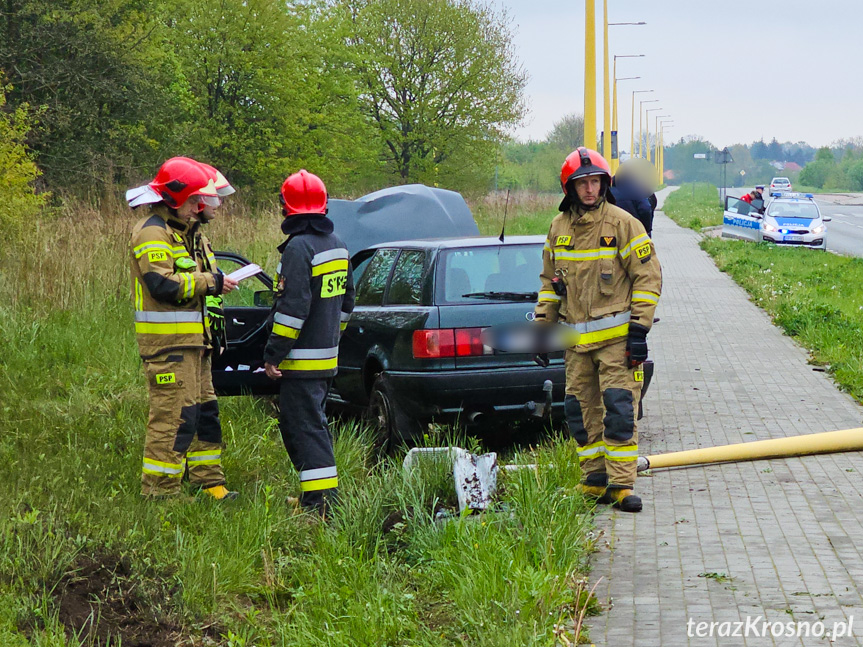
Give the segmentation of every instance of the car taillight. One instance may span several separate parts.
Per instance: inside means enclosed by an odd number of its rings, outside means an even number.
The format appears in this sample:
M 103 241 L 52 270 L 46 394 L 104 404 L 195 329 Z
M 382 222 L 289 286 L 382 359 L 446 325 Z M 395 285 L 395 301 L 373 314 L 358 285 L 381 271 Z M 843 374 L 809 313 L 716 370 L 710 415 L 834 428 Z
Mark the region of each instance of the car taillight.
M 465 328 L 461 329 L 427 329 L 413 331 L 412 348 L 414 358 L 423 359 L 474 356 L 479 356 L 492 353 L 491 348 L 484 345 L 481 336 L 483 328 Z
M 429 330 L 414 330 L 412 340 L 412 348 L 414 358 L 446 358 L 455 356 L 455 341 L 453 329 L 431 329 Z
M 464 329 L 455 329 L 455 344 L 457 356 L 475 356 L 484 354 L 484 345 L 481 338 L 482 328 L 468 328 Z

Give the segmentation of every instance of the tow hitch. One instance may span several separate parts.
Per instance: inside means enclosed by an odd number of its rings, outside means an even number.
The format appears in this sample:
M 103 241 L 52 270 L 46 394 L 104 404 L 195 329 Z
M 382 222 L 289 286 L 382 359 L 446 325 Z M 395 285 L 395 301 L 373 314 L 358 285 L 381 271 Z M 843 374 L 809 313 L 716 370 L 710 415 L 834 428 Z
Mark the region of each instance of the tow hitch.
M 551 380 L 545 380 L 542 389 L 545 395 L 544 402 L 539 404 L 534 401 L 527 402 L 524 406 L 525 410 L 531 417 L 535 417 L 544 420 L 548 420 L 551 414 L 552 408 L 552 396 L 553 384 Z

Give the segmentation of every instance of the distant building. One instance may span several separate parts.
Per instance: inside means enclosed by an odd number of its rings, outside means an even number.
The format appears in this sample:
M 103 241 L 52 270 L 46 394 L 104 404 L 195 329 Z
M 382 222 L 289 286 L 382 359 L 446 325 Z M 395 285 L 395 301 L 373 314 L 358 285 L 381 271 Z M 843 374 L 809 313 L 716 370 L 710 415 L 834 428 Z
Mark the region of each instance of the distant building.
M 803 169 L 800 165 L 794 162 L 786 162 L 783 169 L 788 172 L 798 172 Z

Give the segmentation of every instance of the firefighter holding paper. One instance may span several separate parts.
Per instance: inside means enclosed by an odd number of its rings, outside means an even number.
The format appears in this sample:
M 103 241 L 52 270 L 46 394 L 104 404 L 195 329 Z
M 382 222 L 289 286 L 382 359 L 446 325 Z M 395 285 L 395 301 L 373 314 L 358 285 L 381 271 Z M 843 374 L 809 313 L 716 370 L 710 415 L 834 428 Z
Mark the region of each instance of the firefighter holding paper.
M 300 504 L 305 509 L 325 514 L 336 500 L 338 477 L 331 437 L 325 413 L 325 398 L 331 382 L 337 371 L 339 337 L 346 326 L 354 305 L 354 286 L 348 251 L 345 244 L 333 233 L 334 224 L 327 216 L 327 195 L 325 186 L 319 177 L 303 169 L 286 179 L 280 193 L 284 218 L 281 229 L 289 237 L 279 248 L 282 254 L 279 266 L 275 305 L 270 320 L 273 328 L 264 352 L 266 374 L 272 379 L 280 381 L 280 429 L 287 452 L 300 477 Z
M 598 152 L 581 147 L 565 158 L 560 179 L 565 196 L 559 208 L 562 213 L 553 219 L 543 253 L 542 283 L 535 312 L 536 321 L 551 323 L 564 322 L 569 328 L 572 342 L 565 355 L 566 377 L 565 415 L 571 432 L 577 442 L 583 478 L 581 488 L 586 495 L 625 511 L 637 512 L 642 509 L 641 499 L 633 493 L 638 453 L 636 419 L 643 378 L 642 364 L 647 357 L 647 339 L 661 291 L 661 271 L 655 249 L 642 224 L 628 213 L 610 204 L 607 198 L 611 177 L 608 163 Z
M 210 364 L 214 338 L 207 314 L 206 298 L 228 293 L 236 287 L 236 282 L 218 272 L 210 245 L 198 230 L 205 202 L 210 206 L 218 206 L 218 192 L 207 170 L 194 160 L 179 157 L 166 160 L 151 183 L 128 191 L 126 196 L 132 209 L 146 205 L 147 212 L 134 228 L 131 237 L 132 296 L 135 307 L 135 326 L 138 344 L 149 386 L 150 409 L 142 469 L 142 494 L 146 497 L 170 497 L 180 494 L 182 477 L 188 468 L 190 483 L 214 499 L 223 500 L 234 499 L 238 493 L 227 490 L 221 463 L 222 437 L 218 407 L 213 389 Z

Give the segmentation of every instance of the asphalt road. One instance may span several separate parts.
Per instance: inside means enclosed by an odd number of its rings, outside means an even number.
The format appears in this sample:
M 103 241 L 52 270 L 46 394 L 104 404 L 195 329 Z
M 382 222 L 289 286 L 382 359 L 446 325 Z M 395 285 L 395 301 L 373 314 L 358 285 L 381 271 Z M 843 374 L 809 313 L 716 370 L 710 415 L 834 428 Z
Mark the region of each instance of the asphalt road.
M 829 251 L 840 254 L 863 257 L 863 194 L 844 193 L 840 194 L 818 194 L 815 198 L 823 216 L 830 216 L 833 220 L 827 224 L 827 247 Z M 738 189 L 730 188 L 728 194 L 737 197 L 752 189 Z

